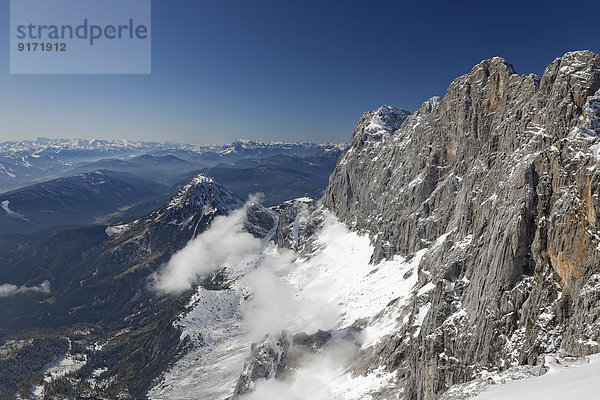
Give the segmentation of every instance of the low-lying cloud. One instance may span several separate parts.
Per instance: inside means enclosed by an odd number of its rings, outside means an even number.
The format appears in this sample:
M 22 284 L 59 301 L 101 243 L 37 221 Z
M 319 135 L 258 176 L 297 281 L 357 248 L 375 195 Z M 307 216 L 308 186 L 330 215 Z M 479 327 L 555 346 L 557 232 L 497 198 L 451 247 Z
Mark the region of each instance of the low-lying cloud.
M 320 329 L 325 330 L 335 329 L 340 320 L 341 310 L 339 305 L 331 301 L 331 296 L 326 296 L 321 292 L 339 289 L 338 275 L 322 274 L 317 270 L 299 271 L 303 261 L 297 261 L 297 252 L 279 248 L 272 244 L 265 247 L 264 241 L 256 238 L 242 229 L 247 216 L 248 205 L 226 216 L 216 218 L 208 229 L 187 244 L 185 248 L 174 255 L 164 268 L 155 275 L 152 285 L 157 292 L 169 294 L 179 294 L 194 287 L 200 279 L 225 267 L 231 267 L 231 272 L 240 273 L 241 279 L 236 281 L 231 290 L 236 290 L 244 294 L 239 316 L 241 317 L 240 333 L 248 343 L 259 341 L 266 334 L 278 335 L 282 331 L 313 333 Z M 257 382 L 255 390 L 243 398 L 250 400 L 309 399 L 322 400 L 331 398 L 331 385 L 346 374 L 346 369 L 360 347 L 342 338 L 336 338 L 317 353 L 307 353 L 299 361 L 298 368 L 285 380 L 274 379 Z M 310 285 L 303 280 L 298 281 L 297 273 L 309 276 Z M 253 269 L 248 272 L 245 265 L 248 259 L 253 259 Z M 343 235 L 344 231 L 334 230 L 330 236 Z
M 243 396 L 243 400 L 304 400 L 308 399 L 315 400 L 326 400 L 346 398 L 344 391 L 340 386 L 344 381 L 348 366 L 358 350 L 357 344 L 344 340 L 336 340 L 318 353 L 305 355 L 293 373 L 285 379 L 258 380 L 253 391 Z
M 263 246 L 263 242 L 247 232 L 243 232 L 243 224 L 246 218 L 248 206 L 253 202 L 252 198 L 243 208 L 233 211 L 229 216 L 220 216 L 215 219 L 207 230 L 191 241 L 180 251 L 173 256 L 164 268 L 155 275 L 152 287 L 158 292 L 168 294 L 180 294 L 185 291 L 193 288 L 200 278 L 218 270 L 224 265 L 236 265 L 249 255 L 258 254 Z
M 20 294 L 35 293 L 50 293 L 50 281 L 44 281 L 39 285 L 30 287 L 22 285 L 20 286 L 12 284 L 4 284 L 0 285 L 0 298 L 4 298 Z
M 284 330 L 312 333 L 320 329 L 332 329 L 339 318 L 339 311 L 335 305 L 321 301 L 316 297 L 310 295 L 306 296 L 302 293 L 284 277 L 296 267 L 294 263 L 295 253 L 289 250 L 270 248 L 263 255 L 263 259 L 258 268 L 244 276 L 242 283 L 252 294 L 250 300 L 242 305 L 243 317 L 243 325 L 250 341 L 256 341 L 267 333 L 276 334 Z

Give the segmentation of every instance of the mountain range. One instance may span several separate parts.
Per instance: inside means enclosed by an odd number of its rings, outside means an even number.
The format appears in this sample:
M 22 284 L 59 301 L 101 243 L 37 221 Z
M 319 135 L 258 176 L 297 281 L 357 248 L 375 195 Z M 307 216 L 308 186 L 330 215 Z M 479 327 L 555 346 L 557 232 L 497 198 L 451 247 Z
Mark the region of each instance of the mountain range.
M 101 169 L 142 174 L 148 179 L 155 173 L 157 178 L 163 183 L 176 176 L 193 170 L 214 166 L 220 163 L 231 164 L 242 159 L 249 158 L 260 159 L 280 155 L 307 157 L 337 154 L 343 149 L 343 145 L 335 144 L 325 144 L 273 142 L 267 143 L 241 139 L 227 145 L 196 145 L 118 140 L 74 139 L 55 139 L 39 138 L 34 140 L 7 142 L 0 143 L 0 192 L 20 188 L 34 183 L 83 172 L 91 172 L 97 169 Z M 167 164 L 173 168 L 175 176 L 166 169 Z
M 114 225 L 95 225 L 0 236 L 0 397 L 40 398 L 149 399 L 399 399 L 414 400 L 494 398 L 490 387 L 523 379 L 524 394 L 533 395 L 535 386 L 568 380 L 587 396 L 595 390 L 590 382 L 600 350 L 600 248 L 598 182 L 600 135 L 600 55 L 577 50 L 554 60 L 542 75 L 520 75 L 504 58 L 486 59 L 452 82 L 444 97 L 431 97 L 415 113 L 385 105 L 363 115 L 338 159 L 322 147 L 308 146 L 307 152 L 271 154 L 265 146 L 239 143 L 192 161 L 170 148 L 167 154 L 150 154 L 182 166 L 211 159 L 213 164 L 182 173 L 178 191 L 156 209 Z M 320 200 L 265 189 L 270 204 L 240 197 L 267 176 L 309 177 L 320 184 L 329 164 L 324 160 L 337 160 Z M 6 199 L 5 214 L 15 222 L 31 215 L 15 206 L 17 198 Z M 102 180 L 103 172 L 76 176 Z
M 52 166 L 43 173 L 59 174 L 59 178 L 29 185 L 0 194 L 0 233 L 31 233 L 42 230 L 98 224 L 123 223 L 143 215 L 157 208 L 175 194 L 179 188 L 201 173 L 215 178 L 243 198 L 256 193 L 263 193 L 263 204 L 274 205 L 286 200 L 302 196 L 321 197 L 343 146 L 276 143 L 266 144 L 258 142 L 238 141 L 229 146 L 206 146 L 189 150 L 187 145 L 172 146 L 144 143 L 131 144 L 127 142 L 61 141 L 42 141 L 41 145 L 38 141 L 0 144 L 0 148 L 11 154 L 18 149 L 20 160 L 27 163 L 25 175 L 7 179 L 14 182 L 31 179 L 30 171 L 38 171 L 28 160 L 40 160 L 42 154 L 51 153 Z M 107 154 L 121 154 L 122 158 L 101 158 L 91 162 L 80 160 L 101 157 Z M 123 154 L 143 150 L 152 151 L 160 155 L 145 154 L 125 156 Z M 187 160 L 163 152 L 169 151 L 183 153 L 185 148 Z

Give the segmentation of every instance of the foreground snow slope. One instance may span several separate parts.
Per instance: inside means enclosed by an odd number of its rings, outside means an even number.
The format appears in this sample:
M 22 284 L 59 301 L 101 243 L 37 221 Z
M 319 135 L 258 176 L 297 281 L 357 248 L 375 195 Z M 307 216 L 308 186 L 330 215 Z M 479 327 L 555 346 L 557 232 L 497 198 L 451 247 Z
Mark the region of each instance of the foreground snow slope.
M 600 354 L 587 357 L 589 363 L 569 365 L 562 363 L 557 363 L 555 358 L 546 355 L 546 364 L 550 369 L 545 375 L 533 378 L 511 382 L 493 387 L 475 397 L 474 400 L 557 400 L 562 399 L 579 400 L 596 399 L 600 397 L 599 389 L 600 379 Z

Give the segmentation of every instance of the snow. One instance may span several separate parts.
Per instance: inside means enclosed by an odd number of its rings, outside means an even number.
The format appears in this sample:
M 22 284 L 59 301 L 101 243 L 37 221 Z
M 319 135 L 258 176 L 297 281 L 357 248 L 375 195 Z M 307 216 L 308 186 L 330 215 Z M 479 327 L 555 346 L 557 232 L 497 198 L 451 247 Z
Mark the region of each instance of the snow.
M 210 184 L 213 183 L 213 179 L 205 176 L 202 174 L 200 174 L 195 177 L 178 191 L 177 195 L 172 198 L 167 205 L 167 209 L 170 209 L 181 206 L 181 205 L 187 194 L 190 189 L 197 186 L 202 183 Z
M 364 347 L 372 345 L 396 328 L 400 311 L 409 300 L 417 283 L 417 267 L 426 250 L 421 251 L 409 260 L 399 257 L 373 265 L 369 264 L 373 250 L 368 237 L 351 231 L 333 215 L 324 210 L 324 224 L 314 237 L 315 252 L 292 260 L 273 245 L 268 245 L 260 254 L 249 256 L 238 265 L 227 266 L 226 273 L 233 280 L 228 290 L 211 291 L 199 287 L 187 303 L 187 312 L 174 324 L 182 330 L 181 340 L 189 339 L 193 348 L 167 372 L 148 394 L 150 398 L 176 397 L 202 393 L 200 398 L 219 399 L 230 396 L 250 346 L 243 318 L 247 303 L 253 299 L 251 290 L 246 285 L 253 283 L 244 276 L 258 269 L 270 268 L 277 285 L 287 285 L 294 295 L 293 299 L 283 301 L 295 333 L 303 331 L 311 333 L 319 329 L 342 329 L 363 318 L 374 318 L 363 333 Z M 347 386 L 337 383 L 326 390 L 343 390 L 343 397 L 332 398 L 365 398 L 364 393 L 378 385 L 385 386 L 392 377 L 376 371 L 366 377 L 352 378 L 342 369 L 338 374 Z M 300 368 L 298 374 L 312 375 L 312 371 Z M 315 307 L 321 307 L 321 315 L 313 315 L 319 313 Z M 392 301 L 397 306 L 387 307 Z M 330 314 L 331 318 L 323 317 Z
M 191 297 L 186 307 L 189 311 L 173 324 L 181 329 L 181 340 L 188 339 L 192 345 L 192 349 L 175 363 L 173 367 L 162 376 L 160 381 L 148 394 L 149 399 L 178 398 L 187 398 L 192 392 L 196 399 L 216 400 L 229 398 L 242 369 L 249 345 L 243 336 L 241 326 L 241 303 L 248 295 L 246 289 L 237 281 L 227 290 L 209 290 L 199 287 Z M 242 269 L 252 270 L 251 262 L 256 260 L 245 259 L 235 268 L 238 272 Z
M 115 237 L 119 236 L 126 232 L 129 229 L 130 225 L 128 224 L 124 224 L 122 225 L 110 226 L 106 228 L 106 233 L 108 236 Z
M 92 371 L 91 376 L 95 378 L 100 376 L 102 374 L 108 370 L 107 366 L 102 368 L 97 368 Z
M 12 178 L 16 178 L 16 175 L 8 171 L 4 165 L 0 163 L 0 173 L 6 174 L 7 175 Z
M 378 141 L 385 141 L 387 135 L 393 134 L 395 130 L 399 128 L 406 118 L 410 116 L 410 112 L 389 106 L 382 106 L 372 113 L 369 122 L 365 125 L 364 132 L 366 133 L 372 138 Z M 381 143 L 374 143 L 375 147 Z
M 78 371 L 87 363 L 87 354 L 71 354 L 71 343 L 69 339 L 69 351 L 64 356 L 45 366 L 42 372 L 44 377 L 43 379 L 46 384 L 57 379 L 68 375 Z M 44 389 L 43 385 L 36 385 L 31 389 L 32 395 L 36 398 L 44 398 Z
M 5 200 L 0 203 L 0 207 L 6 212 L 9 217 L 16 219 L 20 219 L 25 221 L 29 221 L 23 215 L 14 211 L 9 208 L 10 201 L 9 200 Z
M 352 377 L 351 374 L 345 374 L 338 379 L 334 381 L 335 385 L 330 385 L 331 389 L 328 398 L 333 399 L 356 400 L 373 399 L 372 393 L 388 387 L 394 388 L 396 376 L 395 372 L 385 372 L 382 367 L 365 376 Z
M 459 242 L 455 243 L 454 247 L 461 248 L 459 249 L 464 249 L 468 247 L 471 243 L 474 235 L 470 234 L 465 237 Z
M 600 161 L 600 143 L 590 146 L 590 150 L 592 153 L 592 154 L 597 161 Z
M 326 216 L 323 228 L 318 232 L 316 242 L 320 248 L 317 253 L 308 258 L 300 259 L 295 263 L 295 268 L 285 279 L 299 290 L 299 297 L 313 300 L 319 303 L 336 305 L 340 316 L 335 328 L 342 328 L 352 325 L 355 321 L 365 318 L 370 319 L 385 309 L 394 299 L 398 303 L 393 307 L 395 312 L 386 313 L 371 320 L 372 324 L 364 330 L 364 346 L 373 345 L 385 335 L 392 332 L 396 326 L 396 320 L 403 305 L 407 303 L 417 282 L 417 267 L 426 250 L 421 250 L 409 261 L 397 255 L 391 260 L 385 260 L 374 266 L 369 263 L 373 250 L 368 237 L 351 231 L 332 214 L 325 212 Z M 321 329 L 332 328 L 320 326 Z
M 417 296 L 420 296 L 424 294 L 428 293 L 432 290 L 435 289 L 436 285 L 431 282 L 429 282 L 420 288 L 417 294 Z
M 541 376 L 517 381 L 513 381 L 490 388 L 486 391 L 473 398 L 477 400 L 502 400 L 506 399 L 517 400 L 528 400 L 591 399 L 598 398 L 598 386 L 600 374 L 600 354 L 587 357 L 587 363 L 580 364 L 577 360 L 570 362 L 551 355 L 546 356 L 545 365 L 549 367 L 549 371 Z
M 292 200 L 290 201 L 294 202 L 306 203 L 310 203 L 315 200 L 309 197 L 300 197 Z
M 421 327 L 426 316 L 430 309 L 431 305 L 431 303 L 427 303 L 421 306 L 420 306 L 418 310 L 417 317 L 413 325 L 414 326 L 418 328 L 414 334 L 414 336 L 418 336 Z
M 0 346 L 0 359 L 9 359 L 15 356 L 19 350 L 26 346 L 33 344 L 33 339 L 29 339 L 27 340 L 7 340 L 4 344 Z
M 240 341 L 231 341 L 213 346 L 210 350 L 195 349 L 183 357 L 163 378 L 148 394 L 148 399 L 163 399 L 167 398 L 178 399 L 184 399 L 193 398 L 199 400 L 226 400 L 230 398 L 237 380 L 242 371 L 244 360 L 248 355 L 248 344 Z
M 477 377 L 470 381 L 462 384 L 458 384 L 451 387 L 439 398 L 442 400 L 463 400 L 470 399 L 483 392 L 491 385 L 503 384 L 512 381 L 540 376 L 540 367 L 529 366 L 525 365 L 518 366 L 514 366 L 504 371 L 500 372 L 483 370 L 477 373 Z M 445 354 L 441 353 L 446 357 Z
M 495 193 L 481 203 L 482 206 L 487 203 L 490 202 L 494 204 L 498 198 L 498 195 Z

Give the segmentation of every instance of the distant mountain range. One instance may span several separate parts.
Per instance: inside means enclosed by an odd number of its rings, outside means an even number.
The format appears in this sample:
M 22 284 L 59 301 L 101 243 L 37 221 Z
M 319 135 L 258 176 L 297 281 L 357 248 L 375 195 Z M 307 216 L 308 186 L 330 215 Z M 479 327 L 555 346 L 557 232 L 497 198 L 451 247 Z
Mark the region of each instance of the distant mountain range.
M 339 144 L 324 144 L 273 142 L 266 143 L 257 141 L 239 140 L 227 145 L 197 145 L 120 140 L 59 139 L 39 138 L 35 140 L 0 142 L 0 193 L 48 180 L 83 172 L 89 172 L 100 169 L 137 173 L 146 177 L 155 176 L 157 180 L 167 181 L 175 176 L 191 171 L 223 164 L 231 164 L 247 158 L 260 159 L 283 155 L 302 157 L 318 157 L 332 154 L 339 155 L 344 146 Z M 170 175 L 164 167 L 175 167 Z M 155 175 L 157 169 L 162 169 L 162 173 Z
M 117 141 L 62 140 L 39 139 L 28 142 L 6 142 L 0 144 L 0 160 L 10 160 L 3 165 L 13 165 L 8 174 L 6 167 L 0 168 L 0 189 L 15 185 L 19 188 L 0 194 L 0 233 L 32 233 L 40 230 L 113 223 L 124 223 L 159 207 L 182 186 L 200 173 L 214 178 L 243 198 L 256 193 L 264 194 L 263 203 L 268 206 L 299 197 L 321 197 L 341 151 L 342 145 L 319 145 L 308 143 L 265 143 L 239 140 L 229 145 L 203 146 Z M 61 176 L 41 183 L 36 181 L 55 175 Z

